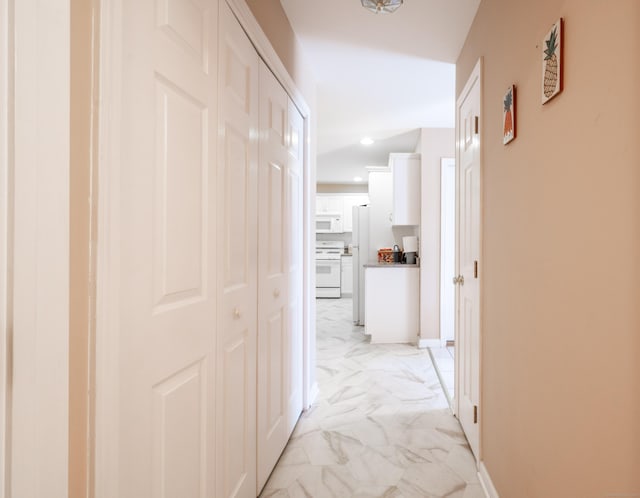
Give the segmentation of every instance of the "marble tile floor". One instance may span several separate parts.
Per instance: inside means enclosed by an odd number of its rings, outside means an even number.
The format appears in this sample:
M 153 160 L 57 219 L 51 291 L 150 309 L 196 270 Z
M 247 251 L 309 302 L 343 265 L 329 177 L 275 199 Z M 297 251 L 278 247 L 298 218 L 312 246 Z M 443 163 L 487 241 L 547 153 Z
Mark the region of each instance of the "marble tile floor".
M 417 349 L 412 345 L 371 345 L 360 327 L 352 326 L 351 299 L 319 299 L 317 303 L 317 374 L 320 393 L 312 408 L 303 414 L 282 456 L 260 496 L 266 498 L 330 497 L 485 498 L 477 478 L 475 462 L 458 422 L 451 413 L 427 351 Z

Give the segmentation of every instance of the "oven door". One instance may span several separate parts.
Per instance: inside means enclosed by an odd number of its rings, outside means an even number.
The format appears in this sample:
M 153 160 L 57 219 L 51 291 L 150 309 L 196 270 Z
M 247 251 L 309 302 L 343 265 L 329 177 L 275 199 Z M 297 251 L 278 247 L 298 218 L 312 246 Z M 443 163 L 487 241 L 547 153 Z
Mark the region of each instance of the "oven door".
M 338 259 L 326 260 L 318 259 L 316 262 L 316 297 L 331 297 L 340 298 L 340 281 L 341 261 Z

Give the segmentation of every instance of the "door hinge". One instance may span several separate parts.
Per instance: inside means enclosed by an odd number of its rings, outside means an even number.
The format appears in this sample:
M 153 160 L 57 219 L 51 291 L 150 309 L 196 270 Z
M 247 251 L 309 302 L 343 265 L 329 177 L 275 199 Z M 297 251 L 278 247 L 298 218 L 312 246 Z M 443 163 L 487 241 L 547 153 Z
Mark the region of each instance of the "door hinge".
M 474 261 L 474 278 L 478 279 L 478 261 Z
M 475 116 L 474 119 L 474 126 L 475 134 L 478 134 L 479 132 L 479 116 Z
M 474 424 L 477 424 L 478 420 L 478 406 L 476 405 L 474 405 Z

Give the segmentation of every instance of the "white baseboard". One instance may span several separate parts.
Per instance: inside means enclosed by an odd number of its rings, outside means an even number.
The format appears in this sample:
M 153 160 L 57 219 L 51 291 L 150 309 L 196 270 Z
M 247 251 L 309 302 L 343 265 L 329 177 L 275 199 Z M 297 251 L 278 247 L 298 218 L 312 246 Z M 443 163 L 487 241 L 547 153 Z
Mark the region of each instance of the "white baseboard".
M 443 342 L 439 339 L 425 339 L 419 338 L 417 343 L 417 347 L 420 349 L 431 348 L 439 348 L 443 347 Z
M 319 391 L 318 384 L 316 381 L 311 387 L 309 392 L 308 405 L 306 409 L 310 408 L 311 406 L 316 400 L 319 394 Z
M 495 487 L 492 482 L 487 469 L 482 460 L 479 465 L 478 478 L 487 498 L 499 498 L 499 495 Z

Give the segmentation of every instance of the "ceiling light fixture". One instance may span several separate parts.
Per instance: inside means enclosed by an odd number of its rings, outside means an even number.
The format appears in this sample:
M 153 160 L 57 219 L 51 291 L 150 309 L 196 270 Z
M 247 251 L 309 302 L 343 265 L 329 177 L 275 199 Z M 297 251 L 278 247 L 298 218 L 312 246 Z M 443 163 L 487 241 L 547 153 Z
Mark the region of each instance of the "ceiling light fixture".
M 396 10 L 403 5 L 403 0 L 361 0 L 362 6 L 368 10 L 375 13 L 392 13 Z
M 374 142 L 374 140 L 369 137 L 363 137 L 360 142 L 363 145 L 367 145 L 365 146 L 372 145 Z
M 364 179 L 362 177 L 358 176 L 357 176 L 353 178 L 353 181 L 356 182 L 360 182 Z

